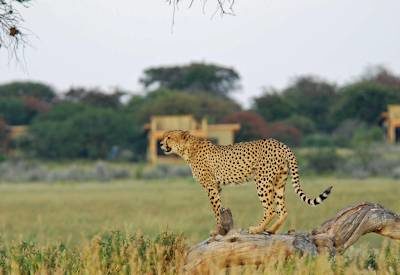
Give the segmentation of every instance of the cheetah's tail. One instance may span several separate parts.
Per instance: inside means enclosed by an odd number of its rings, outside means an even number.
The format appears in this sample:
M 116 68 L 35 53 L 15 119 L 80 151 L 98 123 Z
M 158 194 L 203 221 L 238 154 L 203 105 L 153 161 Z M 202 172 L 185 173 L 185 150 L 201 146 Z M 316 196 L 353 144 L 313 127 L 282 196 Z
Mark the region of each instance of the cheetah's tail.
M 302 189 L 300 183 L 298 169 L 297 160 L 293 152 L 287 147 L 287 159 L 292 179 L 292 184 L 294 188 L 297 195 L 306 203 L 311 206 L 316 206 L 320 204 L 326 199 L 327 199 L 329 195 L 331 192 L 332 186 L 329 187 L 320 194 L 319 196 L 312 199 L 308 197 Z

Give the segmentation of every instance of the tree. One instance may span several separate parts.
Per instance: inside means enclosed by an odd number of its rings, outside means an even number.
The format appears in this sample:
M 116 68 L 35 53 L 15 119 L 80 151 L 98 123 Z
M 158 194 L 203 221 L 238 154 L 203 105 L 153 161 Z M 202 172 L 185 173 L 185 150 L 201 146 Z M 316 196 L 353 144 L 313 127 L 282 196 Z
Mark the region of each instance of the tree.
M 332 123 L 329 117 L 331 109 L 337 98 L 336 87 L 332 84 L 315 77 L 309 76 L 303 76 L 298 78 L 291 84 L 281 91 L 270 89 L 266 89 L 263 95 L 255 98 L 254 102 L 253 109 L 264 117 L 268 122 L 294 120 L 293 117 L 301 116 L 309 121 L 307 123 L 303 118 L 303 121 L 295 121 L 309 130 L 314 127 L 318 130 L 323 131 L 328 131 L 332 129 Z
M 269 137 L 270 135 L 270 130 L 267 124 L 263 118 L 258 114 L 253 112 L 247 111 L 242 111 L 240 112 L 232 113 L 223 118 L 223 123 L 238 123 L 242 126 L 239 131 L 235 136 L 236 141 L 249 141 L 257 139 Z
M 287 124 L 278 122 L 268 124 L 261 116 L 256 113 L 249 111 L 241 111 L 226 116 L 222 121 L 226 123 L 240 123 L 241 127 L 240 131 L 236 136 L 236 141 L 249 141 L 257 139 L 266 138 L 274 138 L 291 146 L 299 145 L 302 137 L 301 132 L 297 128 Z
M 32 82 L 29 81 L 25 82 L 13 82 L 1 85 L 0 86 L 0 97 L 33 97 L 46 102 L 52 102 L 57 96 L 53 88 L 48 85 L 42 83 L 36 82 Z
M 227 96 L 232 91 L 238 88 L 239 74 L 234 69 L 213 64 L 197 63 L 188 64 L 190 65 L 158 67 L 149 68 L 144 71 L 144 76 L 139 80 L 145 88 L 152 90 L 157 89 L 169 89 L 183 91 L 192 93 L 200 91 L 210 93 L 221 96 Z
M 152 92 L 143 97 L 133 97 L 129 103 L 127 108 L 132 112 L 133 112 L 138 121 L 144 123 L 148 122 L 152 115 L 174 115 L 193 114 L 198 119 L 206 117 L 212 122 L 219 121 L 224 117 L 229 114 L 240 110 L 240 106 L 235 102 L 228 98 L 222 98 L 217 96 L 213 96 L 203 92 L 199 92 L 195 94 L 183 93 L 179 91 L 163 90 L 158 90 L 153 92 Z
M 267 122 L 271 122 L 285 119 L 289 117 L 293 114 L 293 110 L 289 103 L 285 98 L 279 91 L 272 89 L 265 89 L 262 95 L 258 97 L 254 98 L 254 101 L 252 109 L 256 112 L 260 114 Z
M 375 66 L 367 69 L 363 76 L 361 78 L 362 81 L 376 83 L 384 86 L 389 87 L 396 89 L 400 89 L 400 77 L 396 75 L 392 72 L 386 68 L 382 66 Z
M 66 92 L 65 97 L 66 101 L 78 102 L 90 105 L 99 107 L 103 107 L 116 108 L 121 107 L 121 98 L 125 93 L 116 89 L 112 94 L 108 94 L 96 89 L 90 89 L 88 90 L 84 88 L 72 88 Z
M 288 118 L 280 122 L 296 128 L 301 131 L 302 134 L 307 135 L 316 132 L 316 128 L 315 123 L 313 120 L 308 117 L 300 115 L 293 115 Z
M 304 76 L 296 79 L 293 84 L 288 87 L 283 91 L 283 95 L 288 102 L 288 105 L 291 106 L 295 115 L 300 115 L 308 118 L 314 121 L 316 128 L 321 131 L 330 131 L 333 126 L 330 117 L 330 111 L 337 98 L 336 88 L 334 85 L 327 82 L 316 77 L 308 76 Z
M 296 128 L 292 126 L 280 122 L 276 122 L 276 123 L 271 124 L 269 128 L 270 128 L 271 137 L 276 139 L 291 146 L 298 146 L 301 142 L 302 137 L 302 133 Z
M 381 113 L 387 110 L 387 104 L 400 104 L 400 77 L 381 66 L 369 67 L 364 74 L 356 81 L 342 87 L 339 91 L 339 99 L 332 110 L 332 116 L 336 121 L 336 125 L 347 119 L 355 119 L 366 123 L 370 125 L 377 125 L 381 117 Z
M 0 115 L 11 125 L 16 125 L 29 124 L 37 114 L 49 111 L 52 103 L 56 97 L 55 91 L 49 86 L 41 83 L 33 82 L 11 82 L 11 83 L 0 85 Z
M 0 116 L 4 118 L 8 125 L 22 125 L 27 124 L 31 121 L 35 114 L 35 113 L 28 109 L 26 107 L 23 99 L 10 97 L 11 98 L 4 97 L 0 97 Z
M 90 107 L 71 103 L 66 104 L 56 105 L 49 113 L 41 115 L 36 118 L 29 129 L 30 139 L 30 147 L 35 155 L 42 158 L 57 159 L 85 158 L 94 159 L 100 158 L 103 159 L 107 158 L 112 148 L 127 149 L 131 149 L 136 137 L 140 135 L 141 129 L 133 121 L 129 113 L 109 109 Z
M 340 98 L 332 110 L 333 116 L 338 123 L 346 119 L 357 119 L 371 125 L 377 125 L 383 112 L 387 109 L 387 104 L 400 103 L 400 89 L 387 86 L 381 84 L 368 81 L 361 81 L 342 87 L 339 93 Z

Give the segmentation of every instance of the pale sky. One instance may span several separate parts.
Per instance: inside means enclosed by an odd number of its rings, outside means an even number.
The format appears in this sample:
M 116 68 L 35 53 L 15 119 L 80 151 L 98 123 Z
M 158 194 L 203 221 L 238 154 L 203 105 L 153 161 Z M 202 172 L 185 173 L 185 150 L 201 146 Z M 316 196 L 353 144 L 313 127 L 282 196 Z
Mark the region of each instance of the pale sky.
M 26 68 L 9 61 L 4 53 L 0 51 L 0 83 L 16 80 L 33 80 L 42 81 L 51 85 L 61 92 L 72 86 L 98 87 L 109 89 L 116 86 L 133 91 L 141 91 L 138 80 L 143 70 L 149 66 L 182 64 L 194 61 L 204 61 L 234 67 L 242 77 L 242 89 L 234 97 L 247 107 L 252 97 L 260 94 L 263 86 L 282 87 L 298 75 L 313 74 L 338 83 L 345 83 L 362 73 L 368 65 L 383 65 L 400 74 L 400 0 L 235 0 L 235 16 L 211 17 L 216 7 L 214 0 L 208 0 L 203 14 L 202 7 L 203 0 L 196 0 L 191 9 L 187 8 L 189 1 L 183 0 L 175 16 L 175 24 L 171 32 L 172 8 L 163 0 L 34 0 L 30 8 L 22 11 L 26 20 L 25 24 L 38 38 L 31 37 L 30 42 L 34 46 L 25 50 Z

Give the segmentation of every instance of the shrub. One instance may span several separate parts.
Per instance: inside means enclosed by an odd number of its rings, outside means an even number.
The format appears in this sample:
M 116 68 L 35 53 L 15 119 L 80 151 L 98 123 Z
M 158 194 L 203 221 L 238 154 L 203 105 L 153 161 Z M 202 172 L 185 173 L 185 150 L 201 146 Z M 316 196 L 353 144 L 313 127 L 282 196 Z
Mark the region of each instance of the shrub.
M 348 119 L 356 119 L 364 122 L 370 125 L 376 125 L 380 119 L 380 114 L 386 110 L 388 104 L 397 103 L 400 99 L 399 87 L 398 89 L 369 81 L 361 81 L 342 87 L 339 93 L 340 99 L 332 109 L 333 115 L 338 122 Z
M 248 111 L 239 112 L 233 113 L 223 118 L 223 123 L 239 123 L 241 126 L 240 130 L 235 136 L 236 141 L 248 141 L 256 139 L 264 138 L 270 136 L 270 131 L 266 122 L 261 116 L 256 113 Z
M 51 111 L 35 120 L 29 130 L 31 137 L 31 148 L 36 156 L 43 158 L 56 159 L 76 158 L 105 159 L 110 156 L 113 148 L 117 147 L 121 150 L 130 149 L 141 130 L 135 124 L 129 114 L 110 109 L 103 109 L 91 107 L 82 108 L 82 105 L 61 105 L 61 112 L 57 106 Z M 72 111 L 67 113 L 66 110 Z
M 400 166 L 396 166 L 398 167 L 393 168 L 391 173 L 391 177 L 395 179 L 400 179 Z
M 152 179 L 171 178 L 184 177 L 188 177 L 192 176 L 190 168 L 186 165 L 175 165 L 159 164 L 161 165 L 152 166 L 145 169 L 141 172 L 141 178 L 146 179 Z
M 58 170 L 50 168 L 36 162 L 16 160 L 14 161 L 7 161 L 0 163 L 0 181 L 9 182 L 47 182 L 82 181 L 94 181 L 107 182 L 112 180 L 129 178 L 131 176 L 128 170 L 119 168 L 112 168 L 109 164 L 102 162 L 97 162 L 94 166 L 85 169 L 77 165 L 72 165 Z
M 296 128 L 301 131 L 301 133 L 305 135 L 313 133 L 316 131 L 316 127 L 314 121 L 309 118 L 305 116 L 297 115 L 292 115 L 292 116 L 282 121 L 283 122 L 291 126 Z
M 318 173 L 324 173 L 331 172 L 335 171 L 341 161 L 341 157 L 337 153 L 335 148 L 323 148 L 312 151 L 305 156 L 306 168 L 311 171 Z
M 359 127 L 355 132 L 353 137 L 351 141 L 353 147 L 359 147 L 359 146 L 363 147 L 366 145 L 374 143 L 378 143 L 383 141 L 384 134 L 382 129 L 378 127 Z
M 313 134 L 305 137 L 302 141 L 302 146 L 311 147 L 331 147 L 333 146 L 333 142 L 331 137 L 325 134 Z
M 0 116 L 4 118 L 9 125 L 21 125 L 30 123 L 34 115 L 34 113 L 26 107 L 23 98 L 5 97 L 0 97 Z
M 271 133 L 271 137 L 276 139 L 291 146 L 297 146 L 300 144 L 302 136 L 301 132 L 296 128 L 291 126 L 284 123 L 278 123 L 280 122 L 272 124 L 269 128 L 270 128 Z
M 349 175 L 356 178 L 365 178 L 369 176 L 397 177 L 397 171 L 400 161 L 399 152 L 392 146 L 388 146 L 377 143 L 358 147 L 353 150 L 353 154 L 342 162 L 338 168 L 338 172 L 342 174 Z

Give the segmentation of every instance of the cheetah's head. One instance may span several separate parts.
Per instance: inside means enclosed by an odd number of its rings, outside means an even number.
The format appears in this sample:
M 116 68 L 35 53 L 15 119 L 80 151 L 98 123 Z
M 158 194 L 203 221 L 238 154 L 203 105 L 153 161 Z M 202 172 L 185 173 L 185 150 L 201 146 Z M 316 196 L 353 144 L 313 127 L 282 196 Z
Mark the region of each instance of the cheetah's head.
M 169 131 L 164 134 L 161 140 L 160 145 L 161 143 L 161 148 L 166 155 L 168 155 L 174 153 L 183 157 L 186 147 L 186 143 L 190 136 L 189 132 L 188 131 L 178 130 L 172 130 L 174 131 Z

